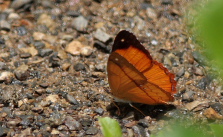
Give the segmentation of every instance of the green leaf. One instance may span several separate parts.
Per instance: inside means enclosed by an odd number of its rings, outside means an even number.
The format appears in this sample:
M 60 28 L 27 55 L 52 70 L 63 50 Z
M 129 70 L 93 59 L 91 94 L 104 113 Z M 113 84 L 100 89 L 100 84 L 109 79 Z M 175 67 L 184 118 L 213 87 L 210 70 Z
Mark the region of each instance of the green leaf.
M 103 117 L 105 118 L 99 118 L 99 124 L 100 122 L 102 132 L 105 137 L 122 137 L 122 131 L 120 127 L 118 122 L 115 120 L 108 117 Z
M 211 129 L 213 132 L 215 137 L 223 137 L 223 125 L 217 124 L 210 124 Z

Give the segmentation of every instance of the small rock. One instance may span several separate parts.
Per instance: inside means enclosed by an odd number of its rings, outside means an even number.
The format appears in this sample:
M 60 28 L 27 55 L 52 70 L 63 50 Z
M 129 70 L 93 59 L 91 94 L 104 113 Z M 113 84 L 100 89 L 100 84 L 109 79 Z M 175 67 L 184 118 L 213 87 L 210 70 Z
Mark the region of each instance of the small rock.
M 146 135 L 144 129 L 145 128 L 140 127 L 142 126 L 137 125 L 132 127 L 133 131 L 136 135 L 137 136 L 146 137 Z
M 5 127 L 0 126 L 0 135 L 1 137 L 6 136 L 9 131 L 9 129 Z
M 104 72 L 106 67 L 103 65 L 101 64 L 99 64 L 95 66 L 95 71 L 97 71 Z
M 18 67 L 14 72 L 15 75 L 17 79 L 22 81 L 27 79 L 29 77 L 28 66 L 26 65 L 22 65 Z
M 176 74 L 177 77 L 180 77 L 184 75 L 185 71 L 184 67 L 181 67 Z
M 220 103 L 214 103 L 210 105 L 211 107 L 212 108 L 216 111 L 222 115 L 223 115 L 223 105 Z
M 69 10 L 71 11 L 66 12 L 67 15 L 72 17 L 76 17 L 80 16 L 80 13 L 78 11 L 74 10 Z
M 28 58 L 32 56 L 30 53 L 21 53 L 20 56 L 22 58 Z
M 74 130 L 81 130 L 82 127 L 80 123 L 70 116 L 67 116 L 65 120 L 65 124 L 69 129 L 69 130 L 73 131 Z
M 57 102 L 59 98 L 59 96 L 57 95 L 50 95 L 46 97 L 46 101 Z
M 95 127 L 90 127 L 85 133 L 88 135 L 94 135 L 98 133 L 98 129 Z
M 102 72 L 92 72 L 92 77 L 99 78 L 105 78 L 106 76 L 106 74 Z
M 85 47 L 81 48 L 80 53 L 82 56 L 90 56 L 92 54 L 93 50 L 92 48 L 88 46 L 83 46 Z
M 66 94 L 66 98 L 68 102 L 74 105 L 78 105 L 79 104 L 77 100 L 72 96 L 68 94 Z
M 136 30 L 139 31 L 144 29 L 146 23 L 145 22 L 145 21 L 138 16 L 134 16 L 133 20 L 134 18 L 134 21 Z
M 24 54 L 23 56 L 25 56 L 25 57 L 29 55 L 27 53 L 31 54 L 31 56 L 35 56 L 39 53 L 38 52 L 35 48 L 36 47 L 31 46 L 33 47 L 30 47 L 20 48 L 21 51 L 25 53 Z M 21 58 L 21 55 L 20 56 Z
M 21 26 L 16 29 L 17 30 L 17 34 L 20 36 L 23 36 L 27 34 L 27 30 L 25 26 Z
M 186 91 L 182 96 L 182 101 L 189 101 L 187 102 L 193 101 L 193 96 L 195 93 L 196 92 L 189 90 L 191 91 Z
M 200 80 L 199 81 L 197 85 L 196 86 L 201 89 L 205 90 L 208 85 L 210 84 L 211 80 L 207 75 L 206 77 L 205 77 Z
M 45 82 L 46 83 L 41 83 L 39 86 L 43 88 L 47 88 L 49 85 L 49 84 Z
M 16 126 L 22 121 L 18 119 L 15 119 L 11 120 L 6 123 L 7 125 L 7 127 L 12 128 L 16 127 Z
M 162 0 L 161 4 L 166 5 L 173 5 L 173 1 L 171 0 Z
M 148 17 L 154 20 L 156 20 L 158 16 L 156 12 L 153 8 L 149 7 L 146 9 L 146 13 Z
M 103 109 L 99 107 L 100 108 L 95 109 L 94 111 L 100 115 L 103 115 L 104 111 Z
M 71 24 L 76 30 L 81 31 L 86 31 L 87 29 L 88 24 L 88 20 L 87 20 L 82 16 L 80 16 L 74 19 L 73 20 Z
M 9 20 L 16 20 L 22 18 L 18 15 L 20 14 L 14 13 L 10 13 L 8 17 Z
M 0 70 L 6 70 L 7 68 L 6 63 L 0 61 Z
M 101 29 L 97 29 L 95 33 L 94 34 L 94 38 L 95 38 L 104 43 L 105 43 L 111 39 L 111 36 L 109 35 Z
M 95 41 L 94 46 L 95 47 L 98 49 L 99 49 L 105 52 L 106 53 L 110 53 L 111 49 L 112 48 L 99 41 Z
M 39 56 L 44 57 L 48 56 L 53 53 L 53 50 L 51 49 L 41 49 L 39 52 Z
M 203 76 L 204 74 L 204 72 L 202 68 L 200 67 L 195 67 L 194 70 L 194 74 L 199 76 Z
M 16 10 L 21 8 L 22 7 L 29 5 L 33 0 L 16 0 L 12 2 L 11 7 L 11 8 L 16 9 Z
M 64 40 L 69 41 L 69 42 L 73 40 L 74 36 L 72 35 L 63 35 L 62 38 Z
M 202 54 L 197 51 L 193 51 L 195 52 L 192 52 L 192 54 L 194 58 L 194 60 L 198 62 L 199 64 L 204 65 L 206 64 L 206 60 L 208 60 L 202 55 L 200 55 Z
M 59 135 L 60 133 L 58 130 L 54 129 L 51 131 L 52 136 L 53 135 Z
M 33 107 L 32 110 L 33 111 L 37 113 L 41 113 L 43 111 L 43 107 L 39 106 L 35 107 Z
M 77 63 L 74 67 L 75 71 L 79 71 L 86 70 L 85 65 L 81 63 Z
M 146 119 L 141 119 L 138 121 L 138 125 L 143 126 L 141 127 L 148 128 L 149 126 L 149 121 Z
M 45 46 L 45 44 L 44 43 L 40 41 L 38 41 L 34 42 L 34 44 L 35 48 L 40 49 L 44 48 Z
M 65 63 L 63 64 L 62 65 L 62 70 L 66 71 L 70 68 L 71 64 L 69 63 Z
M 66 46 L 65 51 L 73 55 L 80 55 L 81 51 L 81 49 L 85 46 L 83 44 L 78 41 L 75 40 L 73 41 Z
M 44 33 L 38 32 L 34 32 L 33 35 L 34 40 L 39 41 L 43 40 L 46 36 Z
M 50 29 L 51 30 L 53 30 L 56 26 L 56 22 L 54 22 L 54 21 L 50 15 L 43 13 L 45 14 L 41 14 L 37 20 L 37 23 L 43 25 L 44 25 Z
M 1 73 L 0 74 L 0 82 L 11 83 L 12 79 L 14 76 L 15 75 L 11 72 L 6 71 Z
M 1 20 L 0 23 L 0 30 L 10 31 L 11 27 L 11 26 L 7 21 L 3 20 Z

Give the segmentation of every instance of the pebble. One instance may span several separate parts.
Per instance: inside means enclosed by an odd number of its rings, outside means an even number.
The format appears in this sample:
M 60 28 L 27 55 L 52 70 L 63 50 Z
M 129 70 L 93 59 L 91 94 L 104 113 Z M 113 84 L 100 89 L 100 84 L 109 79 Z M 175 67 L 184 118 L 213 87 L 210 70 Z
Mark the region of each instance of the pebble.
M 79 17 L 74 18 L 72 22 L 71 23 L 72 26 L 77 30 L 82 32 L 87 30 L 88 22 L 89 21 L 82 16 L 77 16 Z
M 153 20 L 157 19 L 158 16 L 154 9 L 150 7 L 149 6 L 146 10 L 146 15 Z
M 65 124 L 69 129 L 69 130 L 73 131 L 74 130 L 80 130 L 82 127 L 80 123 L 76 120 L 70 116 L 67 116 L 65 120 Z
M 25 26 L 19 26 L 21 27 L 17 27 L 16 31 L 17 29 L 17 33 L 19 36 L 23 36 L 27 34 L 27 30 Z
M 48 95 L 45 100 L 48 102 L 49 101 L 54 103 L 58 101 L 59 97 L 58 95 Z
M 75 40 L 70 43 L 65 47 L 65 51 L 73 55 L 80 55 L 81 51 L 81 49 L 85 46 L 80 42 Z
M 209 106 L 212 108 L 216 111 L 222 115 L 223 115 L 223 104 L 219 103 L 213 103 Z
M 28 66 L 26 65 L 22 65 L 18 67 L 14 72 L 15 75 L 17 79 L 22 81 L 27 79 L 29 77 Z
M 181 67 L 176 74 L 177 77 L 180 77 L 184 75 L 185 74 L 185 70 L 184 67 Z
M 14 76 L 14 74 L 13 73 L 8 71 L 3 71 L 5 72 L 1 72 L 0 75 L 0 82 L 11 83 L 12 79 Z
M 50 15 L 46 14 L 41 14 L 37 20 L 37 23 L 43 25 L 45 25 L 47 27 L 51 30 L 53 30 L 56 26 L 56 24 Z
M 173 1 L 171 0 L 162 0 L 161 3 L 165 5 L 173 5 Z
M 196 86 L 201 89 L 204 90 L 205 90 L 208 85 L 210 84 L 211 80 L 207 75 L 206 77 L 204 77 L 200 80 L 198 81 Z
M 34 32 L 32 36 L 33 36 L 34 40 L 39 41 L 43 40 L 46 36 L 44 33 L 38 32 Z
M 104 111 L 103 109 L 99 107 L 100 108 L 97 108 L 94 110 L 97 114 L 102 115 L 103 115 Z
M 145 24 L 146 24 L 144 20 L 143 20 L 138 16 L 134 16 L 133 20 L 134 18 L 134 21 L 136 30 L 138 30 L 139 31 L 144 29 Z
M 1 20 L 0 23 L 0 30 L 10 31 L 11 27 L 11 26 L 7 21 L 3 20 Z
M 32 56 L 30 53 L 21 53 L 20 56 L 22 58 L 28 58 Z
M 81 63 L 78 63 L 75 65 L 74 66 L 75 71 L 79 71 L 86 70 L 85 65 Z
M 66 94 L 66 98 L 68 102 L 74 105 L 78 105 L 79 103 L 74 97 L 68 94 Z
M 193 95 L 196 93 L 194 91 L 188 90 L 190 91 L 186 91 L 182 96 L 182 101 L 189 101 L 187 102 L 193 101 Z
M 9 129 L 5 127 L 0 126 L 0 135 L 1 137 L 6 136 L 9 131 Z
M 7 127 L 12 128 L 16 127 L 16 126 L 22 121 L 18 119 L 15 119 L 11 120 L 6 123 L 7 125 Z
M 136 125 L 138 126 L 134 126 L 132 127 L 133 131 L 136 135 L 136 136 L 141 137 L 147 137 L 145 133 L 144 128 L 141 128 L 143 127 Z
M 66 71 L 70 68 L 71 64 L 69 63 L 65 63 L 63 64 L 62 65 L 62 70 Z
M 94 135 L 98 133 L 98 129 L 95 127 L 91 127 L 88 129 L 87 130 L 85 133 L 88 135 Z
M 4 70 L 7 69 L 6 63 L 0 61 L 0 70 Z
M 112 48 L 99 41 L 95 41 L 94 46 L 95 47 L 100 50 L 104 51 L 106 53 L 110 53 L 111 49 Z
M 33 111 L 37 113 L 42 113 L 43 109 L 43 107 L 39 106 L 35 107 L 33 107 L 32 110 Z
M 44 43 L 40 41 L 36 41 L 35 43 L 34 41 L 34 47 L 37 49 L 41 49 L 45 47 L 45 44 Z
M 36 49 L 34 48 L 36 47 L 31 46 L 33 47 L 29 47 L 21 48 L 19 49 L 25 53 L 28 53 L 32 55 L 30 56 L 36 56 L 38 54 L 38 50 Z
M 206 60 L 207 60 L 202 54 L 197 51 L 193 51 L 195 52 L 192 52 L 192 56 L 195 58 L 193 59 L 199 63 L 199 64 L 204 65 L 206 64 Z
M 53 50 L 51 49 L 43 49 L 39 50 L 39 56 L 44 57 L 48 56 L 53 53 Z
M 95 33 L 94 34 L 94 38 L 95 38 L 104 43 L 105 43 L 111 39 L 111 36 L 105 32 L 101 29 L 97 29 Z
M 14 13 L 10 13 L 8 17 L 8 20 L 17 20 L 21 18 L 19 15 L 19 14 L 12 12 Z
M 16 9 L 16 10 L 21 8 L 21 7 L 29 5 L 32 1 L 33 0 L 16 0 L 12 2 L 11 7 L 11 8 Z
M 81 48 L 80 53 L 82 56 L 86 56 L 86 57 L 91 55 L 93 51 L 93 48 L 89 46 L 83 46 L 85 47 Z
M 203 68 L 199 67 L 195 67 L 194 70 L 194 74 L 199 76 L 203 76 L 204 75 L 204 71 Z
M 80 16 L 80 13 L 78 11 L 74 10 L 71 10 L 66 13 L 67 15 L 72 17 L 76 17 Z
M 149 121 L 146 119 L 141 119 L 138 121 L 138 125 L 143 126 L 141 127 L 148 128 L 149 126 Z

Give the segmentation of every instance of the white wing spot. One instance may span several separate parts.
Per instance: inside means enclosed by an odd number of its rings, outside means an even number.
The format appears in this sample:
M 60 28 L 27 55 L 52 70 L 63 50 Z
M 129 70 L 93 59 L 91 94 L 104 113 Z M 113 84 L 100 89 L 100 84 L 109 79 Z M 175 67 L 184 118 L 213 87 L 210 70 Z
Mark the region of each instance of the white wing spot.
M 115 61 L 118 61 L 120 59 L 116 58 L 115 57 Z
M 121 42 L 124 42 L 125 40 L 126 39 L 121 39 Z

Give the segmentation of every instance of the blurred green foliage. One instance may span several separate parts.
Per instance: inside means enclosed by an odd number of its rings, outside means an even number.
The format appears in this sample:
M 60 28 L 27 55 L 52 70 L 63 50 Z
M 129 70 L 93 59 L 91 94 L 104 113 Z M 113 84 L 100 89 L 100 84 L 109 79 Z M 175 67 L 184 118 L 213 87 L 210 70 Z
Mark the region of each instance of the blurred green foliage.
M 102 132 L 105 137 L 122 137 L 122 132 L 121 127 L 120 127 L 118 122 L 115 120 L 108 117 L 103 117 L 105 118 L 99 118 L 99 124 L 100 122 Z

